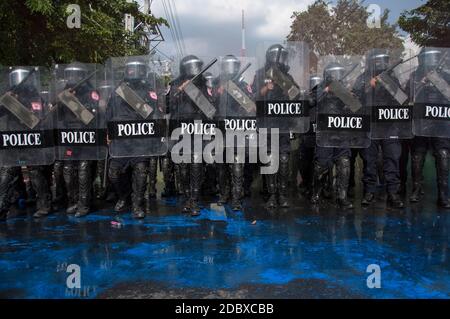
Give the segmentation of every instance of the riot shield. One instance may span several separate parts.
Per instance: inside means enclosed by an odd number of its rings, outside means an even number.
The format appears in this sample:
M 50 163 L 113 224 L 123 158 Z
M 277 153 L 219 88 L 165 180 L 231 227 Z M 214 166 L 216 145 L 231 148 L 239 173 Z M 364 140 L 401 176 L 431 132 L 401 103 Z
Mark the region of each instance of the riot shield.
M 58 64 L 53 67 L 52 71 L 53 83 L 51 89 L 51 99 L 55 107 L 56 120 L 55 127 L 55 140 L 56 158 L 59 160 L 99 160 L 104 159 L 107 153 L 106 132 L 105 109 L 99 107 L 100 97 L 97 87 L 101 73 L 100 65 L 94 64 L 89 64 L 74 62 L 69 64 Z
M 278 128 L 280 133 L 304 133 L 308 131 L 310 126 L 309 109 L 309 99 L 306 97 L 309 90 L 309 48 L 306 43 L 285 41 L 278 44 L 265 42 L 257 46 L 257 53 L 258 69 L 256 73 L 254 87 L 257 109 L 258 128 L 268 128 L 266 129 Z
M 450 48 L 438 48 L 425 48 L 418 54 L 419 65 L 411 77 L 411 98 L 414 102 L 413 123 L 413 129 L 414 135 L 429 137 L 433 137 L 450 138 Z
M 175 69 L 173 73 L 174 78 L 171 82 L 171 89 L 169 94 L 170 120 L 171 144 L 172 158 L 176 162 L 182 161 L 187 162 L 191 161 L 193 156 L 196 162 L 203 162 L 203 151 L 206 145 L 215 141 L 218 123 L 216 118 L 218 114 L 217 105 L 214 92 L 217 79 L 219 73 L 218 69 L 217 58 L 205 56 L 187 56 L 175 63 Z M 184 64 L 193 66 L 188 70 L 182 71 Z
M 157 61 L 152 56 L 132 56 L 111 58 L 107 61 L 107 71 L 109 75 L 109 81 L 114 87 L 109 98 L 107 109 L 108 135 L 110 142 L 110 155 L 115 158 L 125 157 L 160 156 L 166 154 L 168 149 L 168 131 L 165 116 L 166 112 L 165 97 L 165 84 Z
M 365 148 L 370 146 L 370 114 L 366 107 L 362 103 L 361 98 L 357 93 L 359 89 L 353 86 L 359 83 L 362 75 L 362 61 L 361 57 L 355 56 L 324 56 L 319 59 L 318 70 L 321 70 L 323 77 L 323 81 L 317 88 L 317 116 L 316 139 L 317 145 L 323 147 L 354 148 Z
M 39 67 L 22 67 L 4 67 L 0 69 L 0 132 L 1 136 L 0 145 L 0 167 L 49 165 L 53 163 L 55 159 L 52 116 L 50 114 L 48 105 L 41 94 L 41 79 L 44 69 Z
M 112 81 L 107 65 L 101 65 L 99 69 L 97 80 L 98 81 L 97 86 L 97 91 L 99 95 L 99 107 L 104 110 L 104 111 L 106 115 L 106 110 L 113 92 L 115 85 Z
M 365 65 L 365 72 L 363 77 L 364 87 L 362 94 L 365 106 L 371 110 L 371 139 L 409 139 L 413 137 L 412 130 L 412 108 L 409 104 L 409 98 L 406 92 L 406 87 L 407 81 L 405 81 L 412 69 L 412 65 L 411 52 L 399 50 L 373 49 L 366 54 Z
M 308 93 L 310 109 L 309 111 L 310 117 L 310 126 L 309 130 L 305 133 L 301 135 L 301 142 L 303 146 L 308 148 L 312 148 L 316 146 L 316 138 L 317 116 L 317 108 L 316 93 L 322 81 L 321 76 L 315 74 L 311 74 L 310 79 L 310 90 Z
M 250 83 L 253 81 L 255 72 L 257 67 L 255 58 L 249 57 L 244 57 L 224 56 L 219 58 L 220 74 L 217 80 L 215 91 L 218 108 L 217 116 L 218 124 L 224 136 L 224 145 L 228 156 L 234 156 L 234 160 L 244 163 L 246 156 L 256 155 L 258 144 L 256 112 L 257 109 L 254 100 L 254 95 Z

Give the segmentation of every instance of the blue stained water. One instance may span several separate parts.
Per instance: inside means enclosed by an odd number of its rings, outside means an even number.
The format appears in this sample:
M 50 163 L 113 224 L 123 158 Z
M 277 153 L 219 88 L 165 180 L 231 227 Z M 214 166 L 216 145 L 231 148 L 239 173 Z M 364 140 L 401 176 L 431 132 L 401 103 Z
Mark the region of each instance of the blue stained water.
M 60 214 L 38 221 L 26 216 L 0 222 L 0 296 L 10 298 L 93 298 L 119 284 L 137 282 L 153 282 L 181 288 L 230 289 L 249 284 L 284 285 L 296 280 L 321 280 L 367 298 L 450 298 L 449 226 L 450 214 L 438 211 L 431 205 L 417 210 L 407 209 L 401 213 L 380 209 L 343 213 L 329 209 L 318 212 L 298 209 L 282 213 L 270 214 L 260 208 L 246 209 L 242 212 L 232 212 L 229 208 L 216 210 L 209 207 L 202 210 L 201 215 L 195 218 L 181 214 L 177 203 L 167 206 L 160 201 L 161 210 L 141 221 L 133 220 L 129 214 L 118 216 L 106 211 L 94 213 L 81 220 Z M 72 295 L 65 284 L 69 274 L 66 270 L 69 264 L 80 265 L 82 294 Z M 381 267 L 381 289 L 368 289 L 366 267 L 374 263 Z M 113 226 L 110 221 L 118 221 L 120 226 Z

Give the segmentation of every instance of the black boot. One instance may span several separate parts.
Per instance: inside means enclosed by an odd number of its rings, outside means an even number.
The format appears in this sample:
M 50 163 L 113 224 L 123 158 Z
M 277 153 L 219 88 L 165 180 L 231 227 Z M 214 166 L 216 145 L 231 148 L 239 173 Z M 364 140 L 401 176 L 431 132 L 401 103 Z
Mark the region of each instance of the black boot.
M 243 196 L 244 190 L 243 192 L 244 176 L 244 164 L 242 163 L 235 163 L 231 165 L 232 177 L 232 192 L 231 190 L 232 197 L 232 201 L 231 203 L 233 211 L 239 211 L 242 209 L 242 205 L 241 201 Z
M 268 191 L 267 183 L 267 179 L 265 175 L 263 175 L 262 178 L 262 186 L 260 191 L 260 195 L 263 197 L 264 201 L 267 201 L 270 195 Z
M 251 197 L 251 188 L 253 181 L 253 166 L 254 164 L 249 163 L 244 165 L 244 183 L 243 181 L 244 188 L 243 186 L 244 192 L 244 197 Z
M 32 217 L 38 218 L 46 216 L 50 213 L 51 209 L 51 199 L 50 188 L 47 180 L 44 174 L 44 167 L 29 167 L 29 171 L 30 181 L 32 185 L 33 189 L 35 189 L 37 198 L 36 205 L 36 211 Z
M 75 215 L 76 218 L 82 217 L 86 215 L 90 212 L 91 198 L 92 186 L 91 161 L 80 161 L 78 169 L 79 197 L 77 207 L 77 211 Z
M 112 160 L 108 172 L 108 177 L 111 185 L 115 194 L 119 198 L 115 205 L 114 209 L 116 213 L 120 213 L 125 211 L 128 207 L 127 206 L 127 199 L 129 194 L 129 190 L 124 187 L 125 183 L 123 181 L 121 167 L 114 162 Z
M 65 161 L 63 168 L 63 175 L 66 189 L 67 199 L 67 206 L 66 213 L 70 215 L 75 214 L 77 210 L 78 187 L 77 180 L 77 172 L 74 165 L 74 162 L 70 161 Z
M 362 206 L 368 206 L 372 204 L 374 202 L 375 198 L 375 194 L 371 192 L 366 192 L 363 197 L 361 203 Z
M 183 213 L 190 213 L 191 209 L 190 182 L 190 164 L 182 163 L 176 165 L 176 170 L 179 177 L 179 183 L 178 189 L 179 187 L 179 191 L 184 197 L 185 201 L 183 207 Z
M 9 199 L 9 195 L 12 184 L 14 180 L 14 176 L 16 171 L 14 168 L 10 168 L 2 167 L 0 170 L 0 219 L 6 219 L 9 209 L 10 203 Z
M 56 161 L 53 166 L 53 176 L 51 189 L 53 196 L 52 204 L 53 208 L 53 211 L 58 211 L 65 207 L 66 198 L 67 193 L 65 190 L 65 184 L 63 170 L 63 161 Z
M 148 189 L 148 198 L 151 199 L 155 199 L 157 196 L 156 186 L 157 178 L 157 168 L 158 158 L 156 157 L 151 157 L 149 163 L 148 179 L 149 181 L 147 189 Z
M 186 195 L 185 194 L 185 188 L 183 184 L 182 167 L 182 165 L 186 165 L 184 164 L 175 164 L 174 167 L 174 174 L 175 180 L 176 194 L 182 196 Z
M 314 170 L 312 182 L 311 201 L 312 204 L 316 205 L 319 203 L 321 194 L 323 187 L 325 176 L 327 173 L 328 169 L 323 167 L 315 161 L 314 166 Z
M 391 193 L 389 193 L 388 196 L 387 202 L 388 206 L 395 209 L 399 209 L 404 208 L 404 204 L 399 194 L 395 192 Z
M 334 182 L 333 169 L 334 168 L 330 167 L 328 169 L 328 175 L 327 173 L 324 177 L 322 192 L 323 197 L 328 200 L 333 198 L 334 190 Z
M 290 203 L 289 202 L 288 195 L 289 171 L 289 155 L 287 154 L 281 154 L 280 159 L 280 164 L 278 174 L 278 182 L 279 200 L 278 202 L 280 207 L 285 208 L 289 207 Z
M 347 193 L 349 183 L 350 173 L 350 159 L 347 157 L 340 157 L 337 161 L 336 172 L 337 170 L 337 193 L 338 197 L 337 201 L 339 206 L 344 209 L 353 209 L 353 204 L 348 200 Z
M 228 202 L 230 193 L 230 171 L 227 163 L 218 163 L 217 166 L 218 176 L 218 180 L 220 184 L 218 205 L 224 205 Z
M 415 203 L 419 202 L 423 196 L 423 169 L 425 158 L 425 154 L 421 153 L 414 153 L 411 158 L 412 184 L 413 186 L 412 193 L 410 196 L 410 202 Z
M 449 153 L 447 149 L 439 149 L 436 158 L 437 179 L 438 189 L 438 198 L 437 203 L 439 207 L 446 209 L 450 209 L 450 203 L 448 197 L 448 187 L 449 165 Z
M 203 168 L 201 163 L 192 163 L 190 169 L 190 195 L 191 199 L 190 204 L 190 212 L 191 216 L 195 217 L 200 215 L 201 210 L 199 204 L 200 192 L 202 184 L 202 178 Z
M 114 211 L 118 213 L 124 212 L 127 208 L 127 200 L 123 199 L 119 199 L 116 203 L 114 207 Z
M 146 184 L 148 171 L 147 170 L 147 162 L 140 162 L 135 164 L 133 168 L 132 179 L 132 217 L 136 219 L 141 219 L 145 217 L 144 202 L 145 193 L 146 189 Z
M 93 190 L 95 195 L 95 198 L 100 199 L 104 199 L 106 196 L 106 189 L 103 187 L 104 183 L 105 164 L 105 160 L 101 160 L 96 162 L 95 176 L 94 181 L 94 186 Z
M 273 209 L 277 207 L 277 200 L 276 196 L 277 188 L 277 174 L 267 174 L 264 176 L 266 180 L 266 185 L 268 193 L 269 196 L 267 201 L 266 202 L 266 208 L 269 209 Z
M 38 198 L 36 204 L 36 211 L 33 215 L 34 218 L 39 218 L 47 216 L 50 213 L 51 209 L 51 198 L 49 193 L 48 195 L 47 193 L 46 198 Z
M 162 159 L 161 164 L 162 168 L 161 168 L 163 173 L 164 183 L 165 184 L 164 189 L 161 195 L 163 197 L 169 197 L 174 196 L 176 195 L 175 184 L 174 173 L 173 168 L 173 164 L 168 156 L 167 156 L 163 158 Z
M 407 190 L 407 187 L 405 183 L 401 183 L 400 186 L 399 193 L 402 198 L 405 198 Z

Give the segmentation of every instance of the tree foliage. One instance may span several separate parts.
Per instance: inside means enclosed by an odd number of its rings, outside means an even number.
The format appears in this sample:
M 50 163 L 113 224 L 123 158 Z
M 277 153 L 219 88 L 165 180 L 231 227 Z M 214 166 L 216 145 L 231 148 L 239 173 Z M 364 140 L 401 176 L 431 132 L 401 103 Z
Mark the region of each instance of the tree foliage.
M 385 10 L 382 14 L 380 28 L 368 28 L 367 21 L 369 14 L 365 7 L 355 0 L 338 0 L 335 6 L 331 7 L 329 3 L 323 0 L 316 0 L 306 11 L 300 12 L 294 12 L 292 18 L 294 19 L 288 39 L 294 41 L 304 41 L 310 44 L 310 49 L 317 55 L 341 55 L 345 54 L 358 55 L 362 55 L 370 48 L 388 48 L 403 49 L 403 41 L 399 36 L 396 30 L 396 26 L 388 23 L 389 10 Z
M 125 13 L 133 15 L 138 22 L 146 22 L 151 25 L 168 24 L 164 19 L 141 13 L 136 2 L 130 3 L 124 0 L 1 0 L 0 5 L 0 22 L 2 27 L 0 31 L 0 64 L 7 65 L 44 65 L 49 66 L 54 63 L 66 63 L 76 60 L 84 62 L 103 63 L 109 56 L 137 55 L 146 53 L 147 48 L 139 44 L 142 34 L 138 32 L 132 33 L 124 31 L 124 17 Z M 81 28 L 70 29 L 67 25 L 67 17 L 72 13 L 66 11 L 69 4 L 76 4 L 80 6 L 81 12 Z
M 417 44 L 421 46 L 449 46 L 450 42 L 450 1 L 446 0 L 429 0 L 423 5 L 415 9 L 403 12 L 399 19 L 399 26 L 411 35 L 411 39 Z

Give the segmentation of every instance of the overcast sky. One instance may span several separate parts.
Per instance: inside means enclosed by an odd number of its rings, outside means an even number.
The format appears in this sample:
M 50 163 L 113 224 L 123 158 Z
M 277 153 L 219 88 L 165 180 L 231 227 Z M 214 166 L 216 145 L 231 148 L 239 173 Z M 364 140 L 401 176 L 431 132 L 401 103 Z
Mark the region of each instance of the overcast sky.
M 245 9 L 246 38 L 248 55 L 255 54 L 257 43 L 264 41 L 275 41 L 282 40 L 288 35 L 292 21 L 292 11 L 304 11 L 309 4 L 313 3 L 313 0 L 212 0 L 175 0 L 180 26 L 181 26 L 187 53 L 208 56 L 224 55 L 228 53 L 239 54 L 241 45 L 241 10 Z M 387 0 L 365 0 L 363 4 L 368 5 L 372 3 L 380 6 L 382 10 L 390 9 L 390 22 L 396 22 L 400 14 L 404 10 L 415 8 L 424 3 L 424 0 L 403 0 L 399 1 Z M 165 38 L 165 42 L 159 45 L 158 49 L 170 56 L 176 56 L 176 51 L 169 28 L 163 27 L 162 32 Z M 161 0 L 154 0 L 151 8 L 154 15 L 164 17 L 165 15 Z

